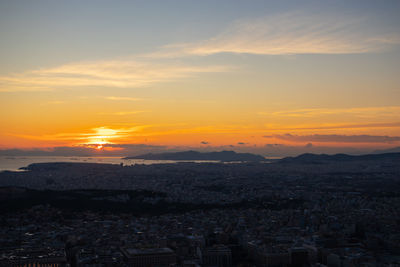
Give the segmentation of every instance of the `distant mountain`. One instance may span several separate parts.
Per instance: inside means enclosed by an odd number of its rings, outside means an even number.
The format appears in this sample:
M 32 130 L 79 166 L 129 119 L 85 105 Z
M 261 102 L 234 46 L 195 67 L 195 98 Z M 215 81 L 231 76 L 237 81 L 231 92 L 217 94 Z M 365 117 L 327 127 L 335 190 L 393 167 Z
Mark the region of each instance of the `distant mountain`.
M 399 160 L 400 164 L 400 153 L 386 153 L 378 154 L 356 155 L 358 156 L 343 154 L 328 155 L 326 154 L 315 154 L 308 153 L 293 157 L 287 157 L 280 160 L 277 162 L 284 163 L 318 163 L 332 161 L 338 162 L 339 161 L 345 162 L 348 161 L 361 161 L 359 160 L 368 161 L 391 160 Z
M 376 150 L 373 152 L 374 154 L 389 153 L 400 153 L 400 147 L 395 147 L 393 148 L 381 150 Z
M 190 150 L 190 151 L 167 153 L 151 154 L 153 153 L 139 155 L 137 156 L 127 157 L 124 159 L 134 159 L 157 160 L 213 160 L 225 162 L 240 161 L 263 161 L 266 159 L 262 156 L 248 153 L 237 153 L 233 151 L 209 152 L 199 152 Z

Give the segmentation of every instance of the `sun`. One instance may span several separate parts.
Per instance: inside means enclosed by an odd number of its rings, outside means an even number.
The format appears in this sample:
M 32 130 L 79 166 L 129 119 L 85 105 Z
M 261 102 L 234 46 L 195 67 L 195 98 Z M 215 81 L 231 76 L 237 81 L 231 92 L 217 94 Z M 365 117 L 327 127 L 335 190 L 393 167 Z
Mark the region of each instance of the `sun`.
M 85 134 L 85 138 L 86 140 L 83 144 L 88 145 L 95 148 L 95 149 L 99 150 L 103 149 L 105 145 L 112 144 L 109 139 L 113 139 L 119 137 L 118 132 L 118 131 L 104 127 L 98 127 L 100 128 L 96 128 L 92 129 L 96 132 L 93 133 Z

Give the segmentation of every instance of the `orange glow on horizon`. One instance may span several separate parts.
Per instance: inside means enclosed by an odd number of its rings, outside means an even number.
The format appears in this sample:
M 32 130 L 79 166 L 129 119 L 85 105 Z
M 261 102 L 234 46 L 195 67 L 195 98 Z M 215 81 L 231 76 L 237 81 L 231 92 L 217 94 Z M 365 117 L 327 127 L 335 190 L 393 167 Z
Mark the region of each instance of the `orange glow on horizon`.
M 231 125 L 195 127 L 171 125 L 136 126 L 128 125 L 96 127 L 79 132 L 61 133 L 42 135 L 23 135 L 7 136 L 9 148 L 17 147 L 22 148 L 68 146 L 81 146 L 93 148 L 97 150 L 123 150 L 119 145 L 128 144 L 141 144 L 172 147 L 213 147 L 228 146 L 251 147 L 260 147 L 270 144 L 278 144 L 290 146 L 303 146 L 311 143 L 316 146 L 332 147 L 336 146 L 345 147 L 393 147 L 399 144 L 399 139 L 393 140 L 389 138 L 398 138 L 396 133 L 398 128 L 397 124 L 389 125 L 367 125 L 365 129 L 358 125 L 354 128 L 340 124 L 336 130 L 334 125 L 326 126 L 294 125 L 291 131 L 287 124 L 274 127 L 239 126 Z M 353 142 L 344 139 L 358 135 L 361 139 L 363 134 L 369 136 L 386 137 L 380 134 L 387 131 L 389 139 L 381 141 L 367 141 L 359 140 Z M 312 135 L 324 137 L 322 141 Z M 11 146 L 10 144 L 18 142 L 19 146 Z M 337 140 L 336 135 L 345 141 Z M 304 136 L 311 138 L 310 140 L 304 139 Z

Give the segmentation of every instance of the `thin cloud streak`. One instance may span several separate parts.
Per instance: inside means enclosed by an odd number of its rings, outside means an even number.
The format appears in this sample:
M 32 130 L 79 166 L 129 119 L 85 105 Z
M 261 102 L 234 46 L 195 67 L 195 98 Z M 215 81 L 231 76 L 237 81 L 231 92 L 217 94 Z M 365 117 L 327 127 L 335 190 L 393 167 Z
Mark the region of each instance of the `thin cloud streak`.
M 124 127 L 114 127 L 104 126 L 91 129 L 85 132 L 77 133 L 61 133 L 53 134 L 37 135 L 15 134 L 7 134 L 9 135 L 26 139 L 35 140 L 49 140 L 56 141 L 73 142 L 75 145 L 78 141 L 80 144 L 94 144 L 101 143 L 105 141 L 108 143 L 112 143 L 112 140 L 119 139 L 127 138 L 131 136 L 136 132 L 140 132 L 144 129 L 153 126 L 151 125 L 134 125 L 136 126 Z
M 273 138 L 286 141 L 295 142 L 316 142 L 339 143 L 389 143 L 400 142 L 400 136 L 387 136 L 365 135 L 341 135 L 331 134 L 323 135 L 325 134 L 302 135 L 285 134 L 281 135 L 263 136 L 266 138 Z
M 225 52 L 232 53 L 241 53 L 269 55 L 312 54 L 346 54 L 376 52 L 384 50 L 392 45 L 400 43 L 400 37 L 398 33 L 386 32 L 382 32 L 369 27 L 368 18 L 357 18 L 345 16 L 338 18 L 337 14 L 310 14 L 306 12 L 293 12 L 291 13 L 281 14 L 254 19 L 237 21 L 227 30 L 215 37 L 197 44 L 185 44 L 177 45 L 188 54 L 203 55 L 208 55 Z
M 256 18 L 238 20 L 221 33 L 209 39 L 196 42 L 164 45 L 160 50 L 140 56 L 146 58 L 174 58 L 188 56 L 204 56 L 222 53 L 251 54 L 264 55 L 285 55 L 308 54 L 357 54 L 384 51 L 394 45 L 400 44 L 400 34 L 396 32 L 383 32 L 370 23 L 367 17 L 356 17 L 344 16 L 340 17 L 336 14 L 317 14 L 304 11 L 297 11 Z
M 104 96 L 106 97 L 102 97 L 107 100 L 120 101 L 140 101 L 144 99 L 132 97 L 127 97 L 111 96 Z
M 55 100 L 53 101 L 48 101 L 44 103 L 41 104 L 43 105 L 56 105 L 65 104 L 66 102 L 67 101 Z
M 243 19 L 235 22 L 229 28 L 218 35 L 209 39 L 191 43 L 169 44 L 156 51 L 146 54 L 140 54 L 128 60 L 109 60 L 71 63 L 51 68 L 46 68 L 8 75 L 0 77 L 0 92 L 25 91 L 46 91 L 58 88 L 83 87 L 101 87 L 128 88 L 144 87 L 157 83 L 173 81 L 202 73 L 212 73 L 227 72 L 238 69 L 232 66 L 222 65 L 199 66 L 180 64 L 159 61 L 164 58 L 172 58 L 192 56 L 203 56 L 221 53 L 242 53 L 264 55 L 321 54 L 344 54 L 378 52 L 400 43 L 400 34 L 378 30 L 370 25 L 367 18 L 342 17 L 338 18 L 337 14 L 310 14 L 306 12 L 292 12 L 253 19 Z M 117 97 L 109 100 L 124 100 Z M 155 64 L 154 59 L 159 60 Z
M 140 110 L 138 111 L 128 111 L 112 112 L 109 113 L 103 112 L 97 114 L 101 115 L 109 115 L 122 116 L 129 115 L 138 114 L 146 112 L 149 112 L 147 111 Z
M 383 107 L 369 107 L 347 108 L 318 108 L 300 109 L 280 111 L 270 112 L 259 112 L 259 115 L 273 116 L 282 117 L 319 117 L 325 115 L 331 115 L 346 114 L 366 118 L 380 116 L 400 116 L 400 106 L 385 106 Z
M 367 129 L 390 128 L 400 128 L 400 122 L 389 122 L 387 123 L 377 123 L 355 124 L 334 124 L 312 125 L 307 125 L 303 126 L 301 125 L 297 125 L 289 127 L 282 127 L 282 125 L 275 125 L 271 124 L 265 125 L 266 130 L 270 132 L 275 132 L 294 131 L 298 131 L 321 130 L 341 130 L 348 129 Z
M 52 68 L 47 68 L 6 76 L 0 76 L 0 91 L 20 91 L 53 90 L 59 88 L 84 87 L 103 87 L 126 88 L 145 87 L 157 83 L 173 81 L 202 73 L 215 73 L 232 71 L 234 67 L 223 65 L 192 66 L 181 64 L 159 63 L 131 60 L 129 61 L 100 61 L 73 63 L 67 64 Z M 108 100 L 123 100 L 122 98 L 112 97 Z

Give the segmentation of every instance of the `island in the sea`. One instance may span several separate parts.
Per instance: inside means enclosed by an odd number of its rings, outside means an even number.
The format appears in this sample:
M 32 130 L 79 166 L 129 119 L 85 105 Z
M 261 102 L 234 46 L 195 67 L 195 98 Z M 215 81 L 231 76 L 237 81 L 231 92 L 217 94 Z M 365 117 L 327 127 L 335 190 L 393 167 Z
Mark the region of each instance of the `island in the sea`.
M 249 153 L 237 153 L 233 151 L 209 152 L 201 152 L 195 151 L 190 150 L 190 151 L 175 152 L 161 153 L 155 154 L 151 153 L 134 156 L 126 157 L 123 159 L 133 159 L 156 160 L 186 160 L 188 161 L 197 160 L 213 161 L 230 162 L 240 161 L 245 162 L 258 162 L 267 160 L 263 156 Z

